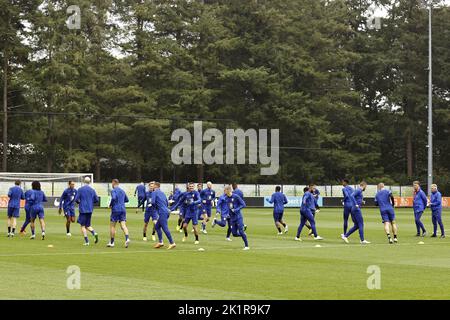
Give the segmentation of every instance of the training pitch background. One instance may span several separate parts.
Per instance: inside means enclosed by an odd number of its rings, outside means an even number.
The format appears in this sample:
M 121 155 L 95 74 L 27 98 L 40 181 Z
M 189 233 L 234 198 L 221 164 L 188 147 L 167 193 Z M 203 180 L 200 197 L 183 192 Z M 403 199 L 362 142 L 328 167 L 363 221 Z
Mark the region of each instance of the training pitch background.
M 170 226 L 178 247 L 172 251 L 152 249 L 153 241 L 142 242 L 142 213 L 136 214 L 134 209 L 128 210 L 128 222 L 132 242 L 129 249 L 123 248 L 123 235 L 119 229 L 115 248 L 107 248 L 109 219 L 107 209 L 96 209 L 93 218 L 93 225 L 100 235 L 100 243 L 87 247 L 82 246 L 83 241 L 77 224 L 72 226 L 72 238 L 67 238 L 65 234 L 64 218 L 58 215 L 56 209 L 46 209 L 47 236 L 45 241 L 40 240 L 40 229 L 37 225 L 37 240 L 29 240 L 30 231 L 24 238 L 18 235 L 13 239 L 6 238 L 6 213 L 4 209 L 0 211 L 0 269 L 2 273 L 0 284 L 0 299 L 226 299 L 450 299 L 450 239 L 416 238 L 412 209 L 396 209 L 400 243 L 396 245 L 388 245 L 377 208 L 367 208 L 363 210 L 366 229 L 366 239 L 373 243 L 366 246 L 360 245 L 357 232 L 350 239 L 351 243 L 347 245 L 339 238 L 342 231 L 342 209 L 322 209 L 317 216 L 318 233 L 326 239 L 319 243 L 307 237 L 304 229 L 302 243 L 293 241 L 299 220 L 298 209 L 287 209 L 285 215 L 289 228 L 289 233 L 281 236 L 276 235 L 270 208 L 262 209 L 245 209 L 244 214 L 251 250 L 247 252 L 242 251 L 243 244 L 241 238 L 234 238 L 232 243 L 225 241 L 225 229 L 216 226 L 213 230 L 209 225 L 207 235 L 200 234 L 200 246 L 193 245 L 194 238 L 191 232 L 187 243 L 181 243 L 182 234 L 175 231 L 176 216 L 171 215 Z M 69 265 L 77 265 L 81 270 L 81 290 L 69 290 L 66 285 L 67 277 L 66 270 Z M 367 268 L 372 265 L 380 266 L 381 272 L 381 290 L 371 290 L 367 289 Z M 430 214 L 428 209 L 424 215 L 424 222 L 430 236 L 432 230 Z M 445 225 L 450 228 L 449 210 L 444 210 L 443 215 Z M 18 229 L 23 221 L 24 214 L 22 209 Z M 204 248 L 205 252 L 199 252 L 197 248 Z

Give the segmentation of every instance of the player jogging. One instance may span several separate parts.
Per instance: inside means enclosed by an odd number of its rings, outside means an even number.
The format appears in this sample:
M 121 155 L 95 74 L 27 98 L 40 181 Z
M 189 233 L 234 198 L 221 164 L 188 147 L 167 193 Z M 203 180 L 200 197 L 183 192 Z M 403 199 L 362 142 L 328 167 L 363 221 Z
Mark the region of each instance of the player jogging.
M 359 188 L 356 189 L 351 196 L 352 206 L 351 217 L 354 225 L 346 234 L 342 234 L 341 237 L 345 243 L 349 243 L 348 237 L 356 231 L 359 230 L 360 242 L 362 244 L 370 244 L 370 241 L 365 240 L 364 235 L 364 223 L 361 208 L 364 202 L 363 199 L 363 193 L 368 185 L 364 181 L 360 183 Z
M 32 188 L 33 192 L 31 193 L 30 200 L 30 221 L 31 235 L 30 239 L 35 239 L 35 221 L 37 217 L 40 223 L 41 231 L 42 232 L 41 239 L 44 240 L 45 238 L 45 228 L 44 213 L 44 209 L 42 203 L 48 201 L 43 191 L 41 191 L 41 185 L 39 181 L 32 181 Z
M 244 200 L 237 194 L 232 192 L 231 186 L 225 186 L 226 199 L 226 203 L 229 210 L 231 231 L 234 237 L 242 237 L 244 244 L 243 250 L 247 251 L 250 249 L 248 244 L 248 240 L 245 231 L 243 216 L 241 210 L 246 207 Z
M 112 182 L 111 201 L 109 206 L 111 210 L 110 223 L 110 241 L 107 245 L 107 247 L 114 247 L 115 244 L 116 225 L 118 221 L 125 237 L 125 248 L 128 248 L 130 243 L 129 232 L 126 223 L 126 206 L 125 204 L 129 202 L 129 200 L 124 190 L 120 188 L 118 179 L 113 179 Z
M 315 220 L 311 210 L 312 207 L 314 207 L 314 198 L 311 192 L 312 188 L 310 187 L 305 187 L 300 210 L 300 222 L 295 239 L 295 241 L 302 241 L 300 237 L 301 232 L 307 221 L 309 221 L 315 240 L 323 240 L 323 237 L 318 236 L 315 223 Z
M 33 191 L 34 190 L 30 189 L 25 192 L 25 203 L 24 208 L 26 216 L 25 215 L 25 220 L 20 230 L 20 233 L 23 237 L 26 233 L 26 228 L 30 222 L 31 220 L 30 209 L 31 211 L 31 195 Z
M 60 198 L 59 209 L 59 215 L 63 212 L 66 219 L 66 235 L 70 237 L 71 235 L 70 231 L 70 227 L 71 223 L 75 223 L 75 205 L 74 201 L 77 191 L 75 188 L 75 183 L 72 181 L 68 181 L 68 187 L 63 192 Z
M 158 243 L 153 247 L 157 249 L 164 246 L 162 233 L 164 232 L 170 244 L 167 250 L 170 250 L 176 247 L 176 245 L 171 235 L 168 225 L 168 220 L 170 216 L 170 211 L 168 207 L 168 202 L 167 198 L 164 193 L 160 189 L 160 183 L 155 181 L 154 186 L 154 190 L 152 193 L 152 200 L 151 200 L 157 214 L 157 221 L 155 227 L 158 237 Z
M 145 183 L 143 182 L 140 183 L 140 184 L 136 186 L 134 194 L 135 198 L 137 195 L 138 205 L 136 209 L 136 213 L 138 213 L 139 208 L 142 207 L 142 212 L 144 212 L 144 205 L 146 193 Z
M 156 241 L 156 238 L 155 233 L 156 235 L 155 225 L 157 221 L 157 214 L 152 202 L 152 193 L 154 189 L 154 181 L 151 181 L 148 185 L 148 190 L 146 193 L 146 203 L 144 217 L 143 239 L 143 241 L 147 241 L 147 233 L 148 225 L 150 221 L 151 218 L 152 221 L 152 241 Z
M 212 206 L 213 206 L 215 198 L 215 192 L 212 188 L 212 184 L 209 180 L 207 183 L 207 188 L 203 189 L 200 193 L 200 196 L 202 201 L 201 206 L 202 204 L 202 219 L 203 217 L 201 228 L 202 226 L 202 231 L 205 235 L 207 233 L 206 228 L 206 226 L 211 217 Z
M 16 179 L 14 186 L 9 189 L 8 194 L 9 199 L 8 203 L 7 216 L 7 222 L 8 230 L 7 237 L 14 237 L 17 223 L 17 220 L 20 216 L 20 204 L 21 200 L 25 199 L 25 197 L 22 188 L 20 187 L 21 181 Z
M 91 180 L 89 177 L 85 177 L 84 180 L 85 185 L 79 188 L 75 197 L 74 202 L 79 204 L 79 215 L 77 221 L 80 224 L 82 233 L 85 241 L 84 246 L 90 246 L 89 240 L 87 234 L 89 230 L 94 237 L 96 243 L 98 243 L 98 235 L 95 231 L 91 225 L 91 220 L 94 208 L 94 204 L 99 202 L 99 199 L 94 189 L 90 186 Z
M 283 221 L 284 207 L 288 202 L 288 201 L 285 195 L 281 192 L 281 188 L 280 186 L 276 186 L 275 190 L 275 194 L 274 192 L 271 197 L 268 201 L 269 203 L 274 205 L 273 208 L 273 216 L 275 224 L 276 227 L 278 231 L 278 235 L 282 235 L 283 233 L 281 228 L 284 228 L 284 233 L 288 233 L 288 225 Z
M 375 203 L 379 208 L 386 235 L 390 244 L 396 243 L 398 242 L 397 233 L 398 229 L 395 218 L 394 206 L 395 204 L 394 198 L 391 191 L 384 188 L 384 183 L 378 183 L 378 191 L 375 197 Z M 392 240 L 391 233 L 394 237 Z
M 184 203 L 185 208 L 184 210 L 185 218 L 184 216 L 183 226 L 184 236 L 182 240 L 184 243 L 187 239 L 188 235 L 187 227 L 192 220 L 193 229 L 194 229 L 195 240 L 194 244 L 199 244 L 199 235 L 197 226 L 198 224 L 198 206 L 201 202 L 200 196 L 198 192 L 194 190 L 196 185 L 191 181 L 188 185 L 188 190 L 180 196 L 178 200 L 169 210 L 173 211 Z
M 226 239 L 228 241 L 232 241 L 230 237 L 231 233 L 231 227 L 229 210 L 227 204 L 226 200 L 227 194 L 226 195 L 225 190 L 224 188 L 224 193 L 220 196 L 217 202 L 216 211 L 216 216 L 220 214 L 222 220 L 218 221 L 215 217 L 212 223 L 212 225 L 213 229 L 215 225 L 219 225 L 220 227 L 224 227 L 228 224 Z

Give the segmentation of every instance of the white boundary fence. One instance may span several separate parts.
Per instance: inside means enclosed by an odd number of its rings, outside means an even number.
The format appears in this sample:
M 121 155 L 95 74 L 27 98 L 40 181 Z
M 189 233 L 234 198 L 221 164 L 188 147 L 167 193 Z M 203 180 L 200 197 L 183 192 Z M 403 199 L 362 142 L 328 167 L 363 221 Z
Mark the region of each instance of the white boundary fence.
M 243 191 L 245 197 L 255 197 L 270 196 L 274 191 L 277 185 L 255 184 L 239 184 L 239 188 Z M 67 186 L 67 182 L 41 182 L 42 190 L 49 196 L 60 196 Z M 323 197 L 342 197 L 342 185 L 324 185 L 317 187 Z M 395 196 L 409 197 L 413 195 L 413 190 L 412 186 L 385 186 L 390 189 Z M 306 185 L 280 185 L 284 193 L 288 196 L 299 196 L 303 195 L 303 189 Z M 111 183 L 92 183 L 99 196 L 107 196 L 111 189 Z M 183 192 L 185 189 L 185 183 L 161 183 L 161 190 L 168 195 L 176 184 Z M 121 183 L 121 186 L 129 196 L 133 196 L 136 187 L 139 183 Z M 13 182 L 0 182 L 0 183 L 0 196 L 7 195 L 9 189 L 13 184 Z M 368 185 L 364 195 L 367 197 L 374 197 L 377 189 L 375 185 Z M 224 183 L 214 183 L 213 189 L 220 195 L 223 191 Z M 27 190 L 31 188 L 31 182 L 23 182 L 21 187 Z M 81 186 L 78 182 L 76 187 Z

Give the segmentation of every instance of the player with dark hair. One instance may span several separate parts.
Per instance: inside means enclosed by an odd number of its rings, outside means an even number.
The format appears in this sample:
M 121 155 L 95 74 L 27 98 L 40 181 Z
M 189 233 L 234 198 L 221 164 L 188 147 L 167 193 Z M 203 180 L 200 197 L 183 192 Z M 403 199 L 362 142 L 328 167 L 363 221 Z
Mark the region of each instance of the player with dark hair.
M 42 203 L 48 201 L 44 193 L 41 189 L 41 185 L 39 181 L 32 181 L 32 188 L 33 192 L 31 193 L 30 200 L 31 207 L 30 208 L 30 219 L 31 235 L 30 239 L 35 239 L 35 221 L 37 217 L 39 219 L 42 235 L 41 237 L 43 241 L 45 238 L 45 228 L 44 213 L 44 209 Z
M 75 223 L 75 205 L 74 201 L 77 191 L 75 188 L 75 183 L 72 181 L 68 181 L 68 188 L 65 189 L 62 194 L 59 201 L 59 215 L 63 212 L 66 219 L 66 232 L 67 236 L 71 237 L 70 228 L 71 223 Z

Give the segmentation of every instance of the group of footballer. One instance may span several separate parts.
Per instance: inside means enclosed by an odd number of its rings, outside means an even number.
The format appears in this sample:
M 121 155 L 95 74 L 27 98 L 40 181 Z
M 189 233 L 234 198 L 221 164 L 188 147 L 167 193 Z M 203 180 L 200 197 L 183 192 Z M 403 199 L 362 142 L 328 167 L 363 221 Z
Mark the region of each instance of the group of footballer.
M 225 186 L 222 194 L 217 197 L 211 182 L 207 182 L 205 189 L 202 184 L 188 183 L 184 192 L 176 186 L 168 198 L 160 189 L 160 182 L 152 181 L 146 186 L 143 182 L 136 187 L 135 194 L 138 200 L 136 214 L 140 208 L 144 213 L 143 241 L 148 241 L 147 232 L 150 221 L 152 228 L 152 241 L 157 241 L 153 248 L 158 249 L 164 247 L 163 232 L 169 243 L 168 250 L 177 247 L 168 226 L 168 220 L 172 211 L 179 214 L 176 231 L 184 233 L 182 241 L 186 242 L 188 238 L 188 228 L 191 223 L 195 239 L 194 244 L 199 244 L 199 232 L 207 234 L 207 225 L 210 220 L 212 226 L 227 227 L 226 240 L 231 241 L 231 235 L 242 238 L 245 250 L 249 250 L 249 246 L 242 211 L 246 206 L 243 193 L 235 183 Z M 94 239 L 94 243 L 99 243 L 98 234 L 91 225 L 91 219 L 95 204 L 100 200 L 91 184 L 90 177 L 84 177 L 84 186 L 77 189 L 71 180 L 59 199 L 59 215 L 64 214 L 66 221 L 66 234 L 70 237 L 70 225 L 75 222 L 75 206 L 78 205 L 79 214 L 77 221 L 81 227 L 81 232 L 84 238 L 84 245 L 90 246 L 88 231 Z M 31 234 L 30 239 L 35 239 L 35 223 L 38 219 L 42 231 L 41 238 L 45 240 L 44 204 L 47 200 L 39 181 L 32 182 L 32 188 L 23 193 L 19 179 L 8 191 L 9 200 L 7 213 L 8 237 L 14 237 L 19 216 L 21 199 L 25 201 L 25 220 L 20 230 L 23 236 L 26 232 L 26 228 L 30 224 Z M 365 203 L 363 194 L 368 184 L 364 181 L 354 190 L 347 179 L 342 179 L 343 202 L 343 232 L 341 237 L 345 243 L 349 243 L 349 237 L 358 230 L 361 244 L 369 244 L 364 235 L 364 222 L 361 209 Z M 421 220 L 423 213 L 427 207 L 431 208 L 433 227 L 432 237 L 437 237 L 437 228 L 440 227 L 441 238 L 446 237 L 442 220 L 442 196 L 434 183 L 431 187 L 431 198 L 427 198 L 418 181 L 413 181 L 414 193 L 413 208 L 417 232 L 416 236 L 426 236 L 427 232 Z M 118 223 L 125 236 L 125 247 L 128 248 L 130 241 L 129 233 L 126 223 L 126 204 L 130 200 L 117 179 L 113 179 L 109 207 L 111 211 L 110 220 L 110 239 L 106 247 L 115 247 L 116 227 Z M 309 228 L 309 234 L 316 240 L 324 240 L 317 233 L 315 217 L 320 210 L 319 201 L 320 191 L 312 184 L 304 188 L 300 208 L 300 223 L 294 240 L 301 241 L 301 233 L 304 227 Z M 395 218 L 393 193 L 380 182 L 375 198 L 375 203 L 379 208 L 386 235 L 390 244 L 398 243 L 398 230 Z M 284 209 L 288 201 L 278 185 L 268 202 L 273 205 L 273 218 L 279 235 L 288 232 L 288 226 L 283 219 Z M 348 230 L 348 221 L 351 216 L 354 225 Z M 212 207 L 216 208 L 216 217 L 212 218 Z M 197 228 L 201 221 L 201 229 Z

